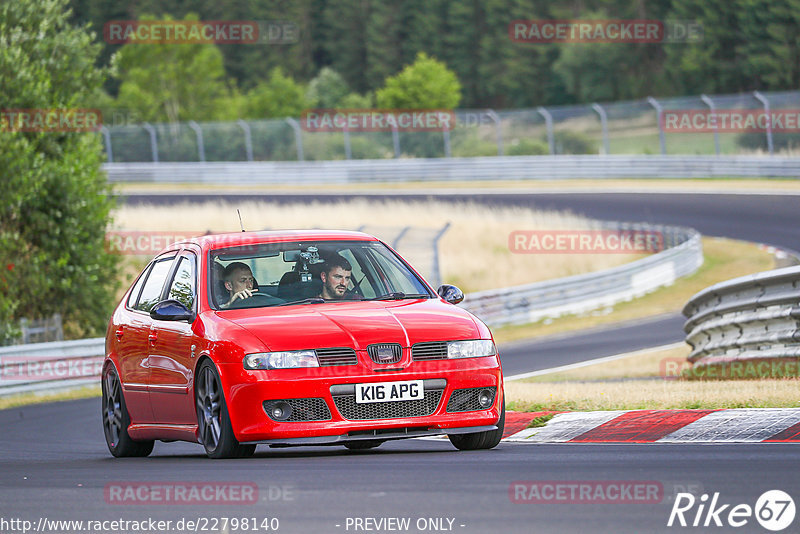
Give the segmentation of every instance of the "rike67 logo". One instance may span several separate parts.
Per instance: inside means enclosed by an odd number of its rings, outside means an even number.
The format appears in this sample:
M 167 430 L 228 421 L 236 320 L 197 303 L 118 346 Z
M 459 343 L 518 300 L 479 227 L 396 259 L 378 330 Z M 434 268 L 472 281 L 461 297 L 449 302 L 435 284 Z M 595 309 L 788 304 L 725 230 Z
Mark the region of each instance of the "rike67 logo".
M 736 528 L 752 524 L 753 517 L 764 528 L 771 531 L 780 531 L 786 529 L 794 521 L 796 510 L 792 497 L 782 490 L 770 490 L 763 493 L 756 501 L 753 507 L 748 504 L 741 503 L 735 505 L 720 501 L 720 492 L 715 492 L 709 501 L 709 495 L 704 493 L 698 499 L 692 493 L 679 493 L 676 497 L 666 526 L 694 527 L 727 526 Z

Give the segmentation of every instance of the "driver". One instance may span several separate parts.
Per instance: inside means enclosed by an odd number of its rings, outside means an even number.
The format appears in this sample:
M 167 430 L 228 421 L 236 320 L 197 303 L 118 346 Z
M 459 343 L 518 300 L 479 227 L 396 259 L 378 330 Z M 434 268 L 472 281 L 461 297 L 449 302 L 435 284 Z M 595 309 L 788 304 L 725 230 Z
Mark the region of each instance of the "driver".
M 323 284 L 322 290 L 319 296 L 327 300 L 331 299 L 334 300 L 343 299 L 347 293 L 349 285 L 351 281 L 352 267 L 348 260 L 337 253 L 325 261 L 325 269 L 320 274 L 320 278 Z
M 255 279 L 249 266 L 241 262 L 233 262 L 226 267 L 223 276 L 225 288 L 230 292 L 230 298 L 227 303 L 221 305 L 222 308 L 227 308 L 231 306 L 233 302 L 239 299 L 243 300 L 251 297 L 255 292 L 253 288 Z

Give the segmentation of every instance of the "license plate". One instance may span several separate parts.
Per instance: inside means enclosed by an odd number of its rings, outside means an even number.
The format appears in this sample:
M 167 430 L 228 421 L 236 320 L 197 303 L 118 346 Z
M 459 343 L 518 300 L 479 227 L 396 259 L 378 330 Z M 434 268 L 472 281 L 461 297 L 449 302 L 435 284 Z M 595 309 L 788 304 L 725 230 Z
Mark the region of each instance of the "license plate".
M 424 389 L 422 380 L 414 380 L 412 381 L 404 381 L 373 383 L 356 384 L 356 404 L 366 403 L 385 402 L 415 400 L 424 399 Z

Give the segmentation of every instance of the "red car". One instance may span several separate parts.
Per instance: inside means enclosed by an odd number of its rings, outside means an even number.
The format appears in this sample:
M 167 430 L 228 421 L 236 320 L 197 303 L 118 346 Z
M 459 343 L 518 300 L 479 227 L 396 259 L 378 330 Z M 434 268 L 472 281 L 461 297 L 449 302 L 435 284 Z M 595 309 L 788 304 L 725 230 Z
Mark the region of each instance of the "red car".
M 501 366 L 491 332 L 482 321 L 455 305 L 464 298 L 459 288 L 443 284 L 436 293 L 391 247 L 365 233 L 337 231 L 283 231 L 212 235 L 176 243 L 153 259 L 126 293 L 109 322 L 102 375 L 103 427 L 109 450 L 115 456 L 147 456 L 156 440 L 200 442 L 211 458 L 250 456 L 259 443 L 274 445 L 343 445 L 351 450 L 373 448 L 388 440 L 446 434 L 458 450 L 489 449 L 500 443 L 504 424 L 504 397 Z

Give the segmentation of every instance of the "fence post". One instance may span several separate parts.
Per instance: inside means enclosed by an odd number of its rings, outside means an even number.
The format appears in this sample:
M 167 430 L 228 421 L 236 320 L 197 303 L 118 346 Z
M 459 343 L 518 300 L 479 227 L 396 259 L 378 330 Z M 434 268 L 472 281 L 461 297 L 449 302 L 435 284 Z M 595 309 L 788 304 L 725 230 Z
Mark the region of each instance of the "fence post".
M 711 116 L 714 124 L 714 132 L 715 154 L 720 156 L 720 147 L 718 126 L 718 122 L 717 117 L 715 111 L 715 105 L 713 101 L 705 94 L 701 94 L 700 98 L 709 108 L 711 112 Z
M 399 133 L 398 129 L 397 124 L 393 121 L 391 125 L 392 130 L 392 134 L 394 153 L 394 158 L 400 158 L 401 152 L 400 148 Z
M 141 125 L 150 135 L 151 147 L 152 162 L 157 163 L 159 162 L 158 153 L 158 147 L 156 131 L 152 125 L 146 122 Z
M 295 119 L 291 118 L 285 118 L 286 122 L 291 126 L 294 131 L 297 150 L 298 161 L 304 161 L 304 154 L 303 147 L 302 134 L 299 123 Z
M 604 154 L 606 155 L 610 154 L 608 133 L 607 120 L 607 116 L 605 110 L 597 103 L 592 103 L 592 109 L 599 114 L 601 124 L 602 136 L 603 140 Z
M 237 123 L 243 131 L 245 138 L 245 145 L 247 157 L 247 161 L 253 162 L 253 153 L 251 133 L 249 125 L 243 120 L 239 119 Z
M 344 141 L 345 155 L 347 160 L 352 160 L 352 151 L 349 130 L 346 123 L 342 128 L 344 137 Z
M 205 157 L 204 144 L 202 133 L 202 131 L 198 124 L 193 120 L 188 122 L 189 127 L 195 131 L 196 135 L 199 161 L 204 162 L 206 161 Z
M 537 111 L 544 117 L 546 124 L 547 135 L 550 155 L 555 155 L 555 149 L 554 132 L 552 116 L 544 107 L 538 107 Z
M 434 287 L 438 287 L 441 283 L 441 277 L 439 260 L 439 256 L 438 243 L 441 238 L 448 229 L 450 225 L 450 222 L 447 222 L 443 228 L 436 235 L 433 240 L 433 265 Z
M 770 108 L 769 101 L 758 91 L 754 91 L 753 95 L 757 99 L 763 104 L 765 115 L 766 113 L 766 133 L 768 149 L 770 155 L 774 155 L 774 148 L 770 112 Z
M 655 110 L 657 114 L 657 119 L 659 131 L 659 136 L 661 152 L 662 155 L 666 155 L 666 149 L 665 136 L 663 124 L 663 109 L 659 102 L 655 98 L 651 97 L 647 97 L 647 101 Z
M 402 228 L 391 244 L 392 248 L 397 249 L 398 245 L 401 240 L 409 230 L 411 227 L 409 226 L 405 226 L 407 227 Z
M 113 163 L 113 158 L 111 141 L 109 129 L 105 126 L 101 126 L 100 130 L 104 138 L 105 147 L 107 155 L 107 163 Z
M 494 122 L 496 126 L 496 131 L 498 152 L 498 156 L 503 156 L 504 154 L 503 140 L 501 124 L 500 119 L 496 112 L 492 109 L 488 109 L 487 114 Z

